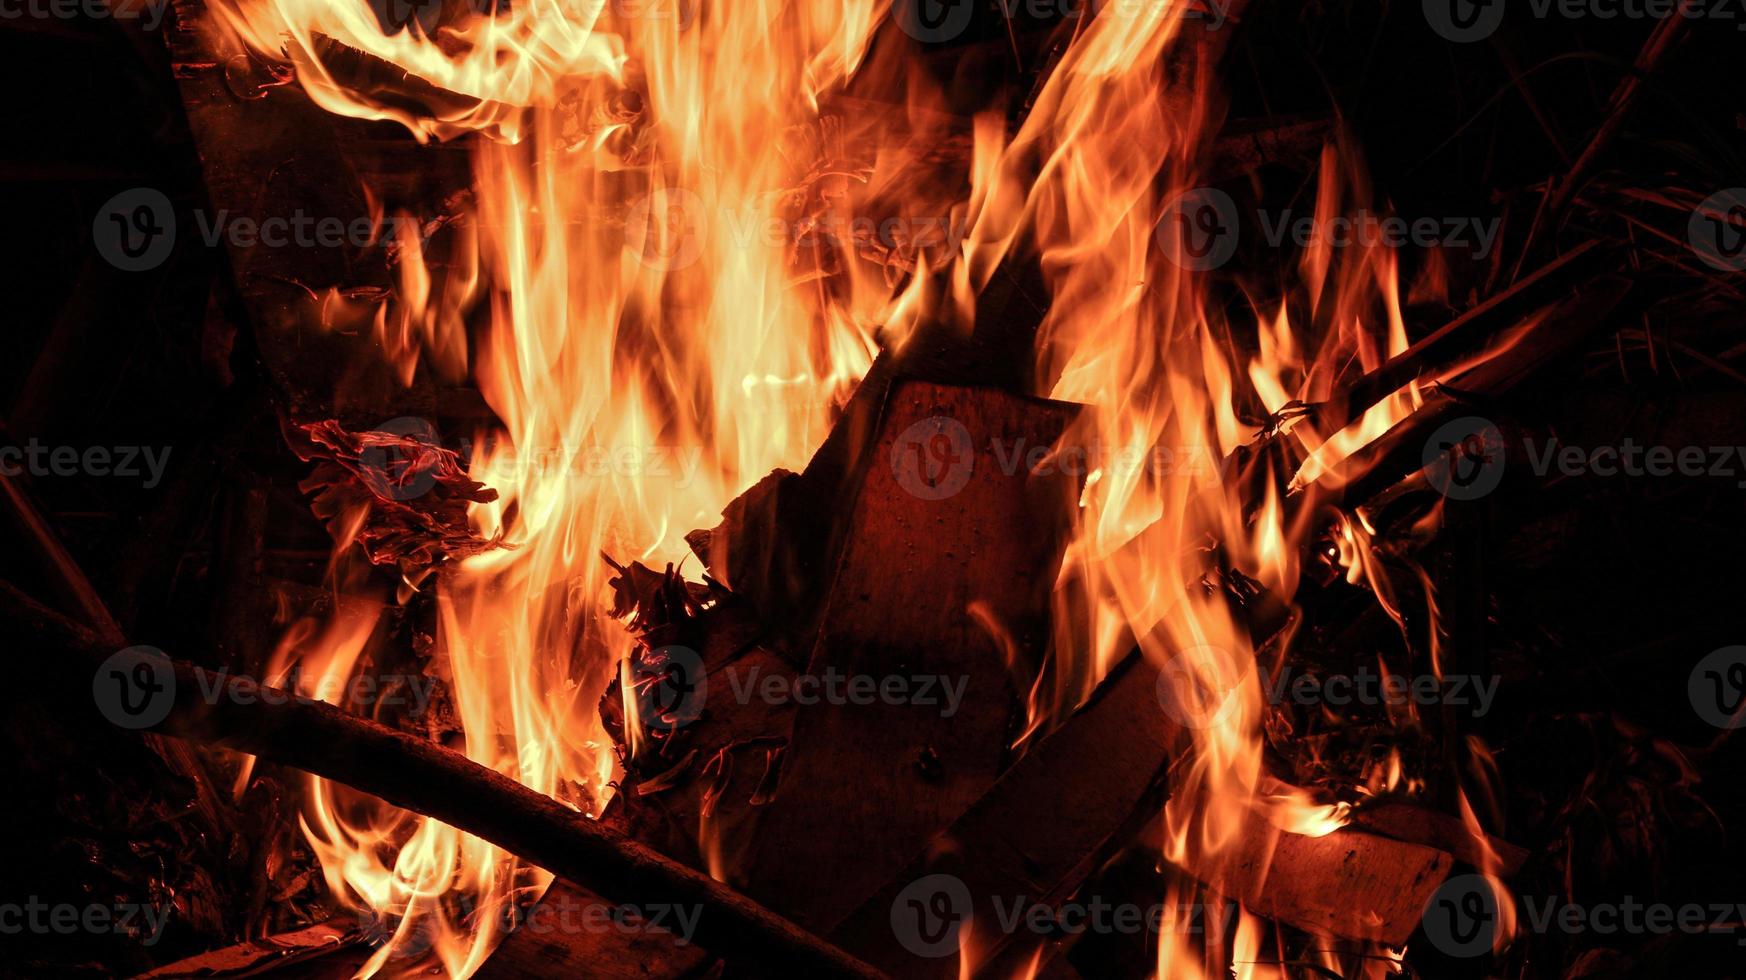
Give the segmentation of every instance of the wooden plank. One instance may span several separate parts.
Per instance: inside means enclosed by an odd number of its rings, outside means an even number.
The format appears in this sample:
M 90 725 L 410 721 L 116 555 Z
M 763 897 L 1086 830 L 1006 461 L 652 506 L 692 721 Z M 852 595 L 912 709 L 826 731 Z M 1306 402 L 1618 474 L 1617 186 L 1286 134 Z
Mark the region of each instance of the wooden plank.
M 250 940 L 180 960 L 139 975 L 135 980 L 168 980 L 172 978 L 283 975 L 294 965 L 305 967 L 318 962 L 318 970 L 330 970 L 337 975 L 342 968 L 335 956 L 343 951 L 353 954 L 343 959 L 353 970 L 365 957 L 359 945 L 358 920 L 356 916 L 341 916 L 330 921 L 279 935 Z
M 1095 858 L 1126 825 L 1151 788 L 1165 776 L 1173 756 L 1184 748 L 1181 729 L 1160 709 L 1156 692 L 1158 671 L 1137 654 L 1110 674 L 1096 695 L 1066 725 L 1037 744 L 1004 775 L 996 786 L 875 896 L 864 903 L 830 935 L 840 945 L 896 977 L 950 977 L 958 975 L 958 958 L 920 956 L 894 936 L 894 906 L 911 884 L 934 874 L 950 874 L 965 885 L 973 903 L 974 945 L 981 957 L 991 958 L 1015 936 L 999 933 L 996 899 L 1009 909 L 1020 898 L 1027 906 L 1058 903 L 1072 895 L 1095 868 Z
M 1485 835 L 1483 844 L 1460 819 L 1447 814 L 1406 803 L 1387 803 L 1355 811 L 1353 821 L 1356 827 L 1400 840 L 1448 851 L 1455 859 L 1482 868 L 1488 863 L 1487 847 L 1497 862 L 1496 873 L 1507 878 L 1517 874 L 1530 853 L 1524 849 L 1492 835 Z
M 367 183 L 390 213 L 400 208 L 427 220 L 441 211 L 441 202 L 468 187 L 472 175 L 466 153 L 416 143 L 410 135 L 384 124 L 337 116 L 315 104 L 300 85 L 284 85 L 230 39 L 200 27 L 209 16 L 204 0 L 175 0 L 173 26 L 166 33 L 190 130 L 200 155 L 206 201 L 175 201 L 178 250 L 212 247 L 223 252 L 216 260 L 228 263 L 263 365 L 281 388 L 288 413 L 296 419 L 344 418 L 353 428 L 402 415 L 477 420 L 492 416 L 477 392 L 425 363 L 408 386 L 400 383 L 365 315 L 341 317 L 318 296 L 330 288 L 353 297 L 353 305 L 368 311 L 395 287 L 396 275 L 388 248 L 350 240 L 341 248 L 309 235 L 294 235 L 280 248 L 225 233 L 210 246 L 200 240 L 204 226 L 271 219 L 351 223 L 371 218 L 372 210 L 361 189 Z M 445 272 L 446 234 L 426 251 L 434 282 L 442 283 Z
M 1241 902 L 1249 910 L 1314 933 L 1399 944 L 1404 943 L 1417 926 L 1426 903 L 1451 870 L 1452 858 L 1442 851 L 1345 829 L 1318 838 L 1281 832 L 1259 820 L 1252 820 L 1235 848 L 1215 867 L 1186 868 L 1221 894 Z
M 1070 484 L 1057 477 L 1031 477 L 1022 465 L 1003 470 L 996 445 L 1051 446 L 1077 408 L 986 389 L 957 388 L 912 381 L 893 386 L 857 502 L 849 511 L 849 530 L 807 674 L 822 681 L 867 677 L 882 685 L 896 677 L 917 696 L 931 679 L 929 699 L 875 696 L 872 703 L 818 703 L 801 710 L 776 797 L 763 816 L 746 888 L 818 929 L 829 929 L 888 880 L 994 784 L 1004 761 L 1016 704 L 1000 648 L 968 612 L 972 602 L 984 603 L 1027 656 L 1037 656 L 1072 497 Z M 942 685 L 957 689 L 954 705 Z

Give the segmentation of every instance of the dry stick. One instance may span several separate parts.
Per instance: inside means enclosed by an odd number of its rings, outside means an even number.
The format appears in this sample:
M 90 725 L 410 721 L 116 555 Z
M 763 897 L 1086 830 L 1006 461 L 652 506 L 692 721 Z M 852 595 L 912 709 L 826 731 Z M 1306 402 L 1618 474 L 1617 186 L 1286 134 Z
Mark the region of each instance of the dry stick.
M 1363 474 L 1342 489 L 1347 501 L 1376 505 L 1381 494 L 1400 489 L 1404 471 L 1410 482 L 1424 469 L 1422 454 L 1425 437 L 1438 425 L 1470 409 L 1472 398 L 1494 399 L 1514 389 L 1542 367 L 1600 327 L 1630 291 L 1630 280 L 1614 275 L 1588 284 L 1583 293 L 1548 311 L 1545 322 L 1508 355 L 1469 370 L 1426 394 L 1424 404 L 1382 436 L 1352 455 L 1352 467 Z
M 162 691 L 153 698 L 170 699 L 169 716 L 153 731 L 251 754 L 339 782 L 487 841 L 612 900 L 635 905 L 697 907 L 695 942 L 719 955 L 737 954 L 770 966 L 829 976 L 880 978 L 880 972 L 717 881 L 677 863 L 549 797 L 438 745 L 348 714 L 332 706 L 256 683 L 252 678 L 209 671 L 178 661 L 153 657 Z M 82 685 L 116 650 L 96 632 L 71 621 L 0 581 L 0 612 L 33 639 L 76 655 L 63 661 L 41 657 L 41 663 L 69 666 Z
M 20 529 L 43 563 L 53 591 L 74 608 L 80 620 L 92 624 L 93 640 L 111 651 L 125 645 L 124 633 L 106 603 L 21 483 L 14 477 L 0 473 L 0 503 Z M 195 788 L 197 806 L 210 825 L 215 827 L 223 823 L 219 813 L 226 807 L 207 779 L 204 769 L 186 745 L 147 733 L 144 737 L 148 747 L 178 777 L 188 780 Z
M 1600 157 L 1612 142 L 1641 90 L 1643 81 L 1652 73 L 1683 32 L 1688 18 L 1681 13 L 1662 20 L 1645 43 L 1628 74 L 1620 80 L 1609 100 L 1607 115 L 1576 161 L 1563 177 L 1554 179 L 1548 193 L 1542 200 L 1512 272 L 1512 279 L 1519 276 L 1522 265 L 1531 255 L 1540 229 L 1543 225 L 1555 225 L 1572 201 L 1578 188 L 1593 169 Z
M 1567 298 L 1571 292 L 1591 285 L 1614 251 L 1607 243 L 1587 241 L 1429 334 L 1370 373 L 1361 376 L 1326 400 L 1307 407 L 1306 420 L 1322 432 L 1335 433 L 1362 416 L 1366 410 L 1414 381 L 1425 383 L 1465 358 L 1476 354 L 1506 331 L 1524 324 L 1536 312 L 1546 311 Z M 1246 448 L 1252 454 L 1239 472 L 1246 514 L 1261 506 L 1268 483 L 1281 478 L 1266 462 L 1265 450 L 1280 437 L 1276 433 Z M 1396 438 L 1410 419 L 1396 426 L 1385 438 Z M 1519 340 L 1518 345 L 1532 346 L 1538 342 L 1531 334 Z M 1547 333 L 1548 324 L 1541 324 L 1534 332 Z M 1429 417 L 1429 413 L 1415 413 L 1415 417 Z M 1555 323 L 1551 332 L 1562 333 Z
M 1556 215 L 1569 204 L 1576 188 L 1593 168 L 1600 155 L 1611 143 L 1641 89 L 1643 83 L 1678 39 L 1688 20 L 1683 13 L 1663 19 L 1642 48 L 1630 72 L 1619 82 L 1609 102 L 1607 117 L 1558 186 L 1551 199 L 1550 212 Z
M 1423 338 L 1370 373 L 1355 380 L 1336 399 L 1317 407 L 1319 422 L 1339 421 L 1342 426 L 1360 417 L 1365 410 L 1409 384 L 1482 349 L 1481 343 L 1520 323 L 1534 311 L 1557 301 L 1562 295 L 1601 270 L 1614 251 L 1602 242 L 1585 242 Z M 1329 419 L 1328 407 L 1337 402 L 1344 410 L 1340 420 Z
M 113 647 L 123 645 L 121 629 L 85 574 L 14 477 L 0 473 L 0 500 L 46 565 L 55 589 L 76 607 L 80 618 L 92 624 Z

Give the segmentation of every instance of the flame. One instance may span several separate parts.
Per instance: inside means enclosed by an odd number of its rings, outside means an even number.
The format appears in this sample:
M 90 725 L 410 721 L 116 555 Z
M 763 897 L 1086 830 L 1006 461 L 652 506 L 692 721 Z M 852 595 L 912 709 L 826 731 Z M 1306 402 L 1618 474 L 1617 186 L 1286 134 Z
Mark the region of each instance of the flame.
M 1219 124 L 1218 39 L 1180 2 L 1106 4 L 1079 24 L 1015 134 L 997 110 L 975 117 L 964 183 L 923 179 L 925 150 L 945 129 L 942 97 L 892 49 L 869 54 L 885 0 L 798 0 L 662 5 L 673 17 L 638 16 L 604 0 L 547 0 L 457 11 L 390 30 L 359 0 L 216 0 L 213 43 L 293 66 L 309 97 L 336 115 L 397 122 L 421 140 L 473 137 L 473 196 L 450 221 L 449 265 L 439 282 L 415 222 L 398 221 L 398 289 L 374 311 L 376 334 L 404 382 L 426 364 L 443 375 L 468 370 L 504 428 L 477 433 L 470 475 L 500 492 L 468 512 L 474 533 L 503 543 L 435 576 L 434 670 L 447 681 L 468 757 L 592 815 L 609 799 L 616 763 L 594 707 L 633 644 L 606 612 L 602 552 L 652 563 L 683 561 L 686 531 L 712 524 L 725 503 L 775 467 L 801 468 L 879 347 L 901 347 L 923 321 L 973 328 L 977 298 L 1006 259 L 1035 254 L 1052 301 L 1036 335 L 1036 393 L 1089 406 L 1062 443 L 1096 450 L 1058 582 L 1050 669 L 1019 677 L 1031 714 L 1021 742 L 1067 716 L 1132 648 L 1220 707 L 1193 736 L 1163 819 L 1165 858 L 1204 867 L 1229 854 L 1249 827 L 1320 836 L 1346 823 L 1346 808 L 1277 781 L 1263 767 L 1261 675 L 1246 613 L 1221 584 L 1239 580 L 1289 602 L 1326 496 L 1356 475 L 1358 453 L 1418 409 L 1435 378 L 1415 378 L 1350 420 L 1322 419 L 1308 409 L 1408 348 L 1394 254 L 1376 245 L 1338 249 L 1324 236 L 1299 255 L 1291 300 L 1254 305 L 1254 344 L 1213 298 L 1216 273 L 1176 264 L 1159 225 L 1174 202 L 1199 188 Z M 448 976 L 472 974 L 503 935 L 511 906 L 538 896 L 550 876 L 479 840 L 315 779 L 306 827 L 334 893 L 399 923 L 361 973 L 416 972 L 424 943 Z M 385 597 L 293 630 L 274 661 L 314 666 L 313 692 L 331 698 L 368 659 Z M 1260 921 L 1243 911 L 1231 951 L 1196 953 L 1179 932 L 1159 944 L 1161 976 L 1268 975 Z M 1322 154 L 1315 213 L 1323 222 L 1370 195 L 1355 153 L 1336 142 Z M 1335 557 L 1401 620 L 1369 550 L 1372 531 L 1357 514 L 1336 523 Z M 884 111 L 843 95 L 851 77 L 907 93 L 907 106 Z M 917 231 L 899 244 L 855 231 L 859 214 L 896 214 Z M 333 570 L 336 596 L 368 591 L 341 534 Z M 704 825 L 711 874 L 726 876 L 723 841 Z M 975 605 L 968 614 L 1006 647 L 1004 626 Z M 1377 779 L 1390 788 L 1405 780 L 1397 754 Z M 1220 466 L 1157 465 L 1163 451 Z M 821 239 L 845 245 L 849 262 L 818 246 Z
M 708 524 L 735 495 L 775 467 L 800 468 L 825 435 L 831 412 L 870 365 L 890 285 L 831 295 L 796 287 L 795 223 L 843 208 L 846 178 L 840 169 L 812 172 L 841 133 L 821 133 L 819 98 L 858 67 L 880 12 L 874 0 L 712 5 L 693 24 L 604 3 L 537 0 L 390 31 L 358 0 L 238 0 L 213 5 L 214 43 L 292 66 L 309 97 L 336 115 L 399 122 L 422 141 L 475 133 L 473 198 L 453 217 L 446 278 L 436 282 L 418 222 L 396 219 L 397 289 L 374 309 L 376 336 L 405 383 L 425 364 L 445 375 L 467 369 L 505 428 L 476 434 L 470 475 L 500 492 L 468 514 L 473 531 L 506 546 L 469 558 L 437 579 L 433 669 L 447 681 L 467 757 L 591 814 L 608 800 L 616 762 L 594 709 L 632 641 L 606 614 L 602 552 L 654 562 L 682 561 L 687 530 Z M 399 923 L 361 973 L 416 973 L 432 958 L 448 976 L 472 974 L 505 932 L 511 905 L 536 898 L 550 877 L 482 841 L 315 779 L 305 826 L 333 893 Z M 306 692 L 330 697 L 366 662 L 381 606 L 370 616 L 342 614 L 286 638 L 272 669 L 298 663 Z M 349 297 L 320 296 L 324 320 L 360 318 Z M 345 534 L 337 541 L 335 579 L 357 584 Z M 886 181 L 904 166 L 899 145 L 882 149 Z M 482 312 L 487 325 L 469 351 L 465 321 Z

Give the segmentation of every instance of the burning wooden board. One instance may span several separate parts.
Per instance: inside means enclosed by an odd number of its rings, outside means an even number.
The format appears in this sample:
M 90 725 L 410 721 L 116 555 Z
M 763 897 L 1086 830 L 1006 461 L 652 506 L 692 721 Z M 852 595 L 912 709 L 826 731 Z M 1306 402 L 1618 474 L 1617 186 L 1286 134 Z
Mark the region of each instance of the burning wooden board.
M 760 821 L 757 849 L 747 867 L 748 890 L 821 931 L 829 928 L 891 878 L 995 783 L 1012 736 L 1015 702 L 1001 645 L 969 611 L 974 602 L 1008 635 L 1020 655 L 1035 655 L 1060 558 L 1073 487 L 1064 479 L 1034 476 L 1013 460 L 1011 449 L 1052 446 L 1076 412 L 1076 407 L 993 391 L 909 382 L 893 387 L 858 499 L 852 507 L 841 561 L 829 592 L 819 637 L 803 676 L 819 684 L 819 701 L 800 710 L 777 794 Z
M 1402 945 L 1417 926 L 1427 902 L 1452 869 L 1452 860 L 1446 852 L 1345 829 L 1319 837 L 1280 832 L 1260 820 L 1251 820 L 1227 859 L 1208 867 L 1189 867 L 1190 871 L 1225 896 L 1236 900 L 1252 911 L 1314 933 Z
M 999 931 L 1001 919 L 994 903 L 1056 904 L 1071 895 L 1094 869 L 1099 853 L 1131 819 L 1151 788 L 1164 777 L 1174 752 L 1181 749 L 1181 730 L 1161 712 L 1156 695 L 1157 671 L 1136 656 L 1114 671 L 1094 697 L 1069 723 L 1034 746 L 946 832 L 831 934 L 832 940 L 895 976 L 955 976 L 959 972 L 957 955 L 928 956 L 930 950 L 913 942 L 921 928 L 909 929 L 904 903 L 942 874 L 960 883 L 971 900 L 970 919 L 979 961 L 995 954 L 1013 936 Z

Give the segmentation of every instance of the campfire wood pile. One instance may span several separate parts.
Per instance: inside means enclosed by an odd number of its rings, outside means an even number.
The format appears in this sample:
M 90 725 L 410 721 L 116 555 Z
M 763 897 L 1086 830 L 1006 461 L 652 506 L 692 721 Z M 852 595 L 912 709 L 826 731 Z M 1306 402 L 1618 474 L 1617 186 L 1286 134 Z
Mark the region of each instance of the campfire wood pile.
M 561 876 L 540 903 L 693 903 L 702 910 L 695 944 L 660 932 L 517 930 L 501 944 L 478 976 L 693 976 L 715 969 L 945 977 L 960 971 L 956 957 L 922 958 L 893 932 L 910 885 L 939 874 L 965 883 L 976 922 L 993 923 L 1000 900 L 1052 904 L 1120 887 L 1111 869 L 1159 849 L 1159 812 L 1187 750 L 1181 721 L 1161 705 L 1160 665 L 1133 651 L 1073 713 L 1029 732 L 1026 697 L 1044 667 L 1050 601 L 1080 483 L 1001 466 L 994 444 L 1052 445 L 1072 424 L 1079 406 L 1017 395 L 1029 367 L 1018 359 L 1040 315 L 1025 290 L 1035 270 L 1016 260 L 1000 270 L 974 334 L 929 323 L 902 353 L 882 353 L 805 471 L 771 473 L 688 539 L 710 580 L 703 585 L 611 555 L 622 611 L 638 638 L 637 664 L 625 675 L 652 687 L 676 668 L 703 697 L 676 705 L 615 685 L 599 707 L 626 767 L 617 797 L 597 822 L 429 740 L 315 704 L 200 703 L 202 668 L 174 662 L 182 697 L 148 743 L 172 770 L 197 771 L 184 739 L 327 777 L 470 832 Z M 1423 436 L 1474 401 L 1499 398 L 1604 325 L 1637 313 L 1612 251 L 1595 243 L 1561 252 L 1530 233 L 1519 254 L 1521 274 L 1445 324 L 1411 323 L 1418 344 L 1306 411 L 1325 424 L 1350 420 L 1412 380 L 1443 377 L 1416 412 L 1364 451 L 1363 477 L 1345 489 L 1348 506 L 1384 500 L 1427 481 Z M 419 202 L 440 240 L 445 202 L 467 192 L 464 154 L 442 145 L 417 147 L 328 114 L 252 61 L 217 62 L 190 29 L 200 5 L 179 0 L 171 50 L 215 209 L 362 212 L 371 205 L 349 196 L 361 173 L 403 203 Z M 377 493 L 345 463 L 380 419 L 419 416 L 445 430 L 491 418 L 477 392 L 437 369 L 400 384 L 367 333 L 309 323 L 311 295 L 370 303 L 392 291 L 394 270 L 379 253 L 231 248 L 231 263 L 261 360 L 274 382 L 287 441 L 321 460 L 329 492 Z M 1246 824 L 1233 858 L 1175 869 L 1254 913 L 1317 936 L 1405 944 L 1435 888 L 1461 867 L 1517 874 L 1526 853 L 1461 821 L 1452 808 L 1383 800 L 1354 809 L 1350 826 L 1318 838 Z M 87 699 L 91 668 L 129 641 L 21 487 L 2 480 L 6 509 L 53 572 L 47 597 L 0 584 L 0 608 L 65 660 L 29 668 L 71 700 Z M 349 975 L 381 933 L 344 916 L 289 933 L 212 951 L 147 976 Z M 413 580 L 496 544 L 466 536 L 460 501 L 490 494 L 441 456 L 445 505 L 365 536 Z M 961 679 L 950 714 L 933 704 L 820 705 L 734 695 L 741 685 L 834 674 Z M 1330 126 L 1301 120 L 1230 123 L 1210 171 L 1221 178 L 1311 159 Z M 968 930 L 987 974 L 1072 975 L 1073 935 L 1036 941 Z M 1214 542 L 1203 584 L 1230 604 L 1260 650 L 1317 598 L 1258 596 L 1232 585 Z M 1262 464 L 1271 432 L 1229 461 L 1251 507 L 1289 490 Z M 1453 369 L 1511 334 L 1509 353 L 1467 370 Z M 1548 196 L 1546 224 L 1571 203 L 1563 191 Z M 1580 159 L 1589 161 L 1617 127 L 1604 125 Z M 1658 59 L 1673 41 L 1659 31 L 1644 56 Z M 1458 721 L 1444 718 L 1444 740 L 1462 737 Z M 1634 87 L 1615 96 L 1617 115 L 1636 97 Z
M 1005 658 L 1035 656 L 1040 582 L 1051 580 L 1065 492 L 1022 474 L 1002 476 L 985 447 L 1022 432 L 1046 445 L 1059 434 L 1071 408 L 1018 400 L 999 391 L 917 381 L 893 382 L 877 411 L 879 436 L 855 470 L 862 479 L 808 670 L 836 663 L 867 670 L 887 656 L 940 671 L 938 656 L 965 658 L 947 670 L 971 677 L 965 720 L 948 723 L 935 715 L 833 719 L 827 713 L 719 699 L 693 730 L 679 729 L 653 760 L 638 762 L 609 821 L 702 870 L 709 864 L 694 829 L 705 826 L 773 858 L 752 863 L 744 891 L 834 939 L 843 949 L 895 974 L 953 970 L 948 962 L 918 960 L 892 940 L 891 901 L 910 882 L 945 869 L 969 883 L 978 902 L 1010 893 L 1057 898 L 1075 893 L 1101 861 L 1142 837 L 1147 812 L 1163 792 L 1181 733 L 1158 705 L 1157 668 L 1140 660 L 1116 670 L 1086 707 L 1015 760 L 1005 757 L 1020 707 Z M 1399 943 L 1410 934 L 1426 898 L 1449 872 L 1454 850 L 1473 860 L 1479 847 L 1448 818 L 1394 804 L 1358 824 L 1387 836 L 1346 830 L 1321 839 L 1251 830 L 1242 861 L 1196 873 L 1257 912 L 1313 931 Z M 359 753 L 365 734 L 334 716 L 335 734 L 323 740 L 277 728 L 257 711 L 235 711 L 216 729 L 182 718 L 169 730 L 240 747 L 346 781 L 420 812 L 434 814 L 538 860 L 541 852 L 522 838 L 466 816 L 518 800 L 471 799 L 452 778 L 443 788 L 457 799 L 394 790 L 384 774 L 407 771 L 416 742 L 377 735 L 383 757 Z M 793 655 L 759 641 L 766 630 L 745 603 L 729 595 L 685 623 L 719 689 L 726 665 L 793 676 Z M 901 466 L 891 464 L 904 434 L 945 417 L 968 421 L 975 458 L 964 491 L 929 501 L 926 487 L 900 487 Z M 599 936 L 544 938 L 530 931 L 511 936 L 488 974 L 514 976 L 516 961 L 623 959 L 649 964 L 648 936 L 607 949 Z M 966 595 L 996 596 L 1009 595 L 994 605 L 1007 632 L 992 637 L 959 611 Z M 931 807 L 847 809 L 869 793 L 907 802 L 931 791 L 941 795 Z M 590 868 L 576 874 L 616 901 L 638 887 Z M 114 647 L 63 625 L 55 640 L 97 656 Z M 653 956 L 683 973 L 699 955 L 676 947 Z M 445 767 L 464 765 L 435 747 L 416 751 Z M 655 593 L 668 579 L 650 574 L 639 586 Z M 894 583 L 918 590 L 904 597 L 884 595 Z M 1056 826 L 1063 809 L 1076 814 L 1069 827 Z M 36 609 L 33 619 L 53 624 L 55 615 Z M 548 902 L 578 891 L 566 883 Z M 559 848 L 569 832 L 552 829 Z M 855 812 L 870 824 L 844 823 Z M 874 522 L 881 534 L 854 530 Z

